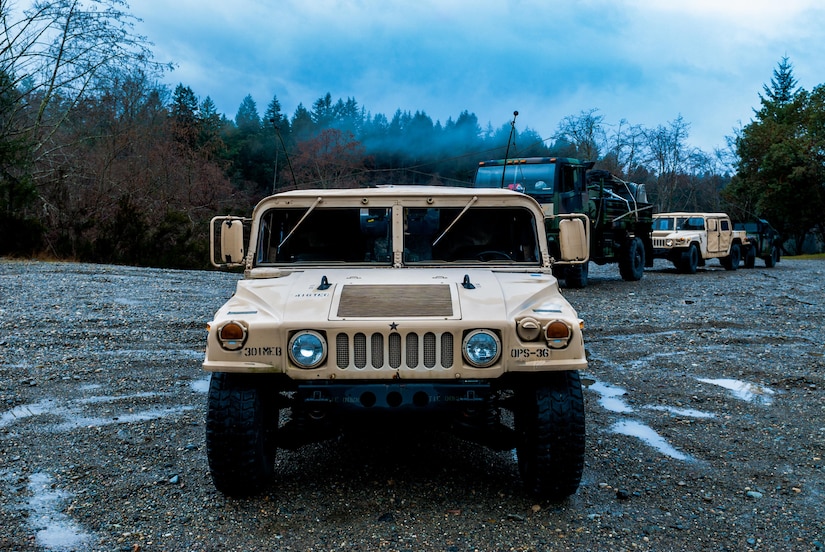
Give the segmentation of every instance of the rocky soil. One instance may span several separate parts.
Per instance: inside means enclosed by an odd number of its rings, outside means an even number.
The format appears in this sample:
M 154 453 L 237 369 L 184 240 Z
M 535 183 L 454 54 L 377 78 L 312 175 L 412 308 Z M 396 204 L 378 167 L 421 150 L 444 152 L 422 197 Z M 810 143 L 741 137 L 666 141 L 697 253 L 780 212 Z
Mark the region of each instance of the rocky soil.
M 587 462 L 580 491 L 562 504 L 536 503 L 522 491 L 513 454 L 491 452 L 446 436 L 383 435 L 371 442 L 337 441 L 279 455 L 276 482 L 255 499 L 231 500 L 213 490 L 204 451 L 204 411 L 208 378 L 201 369 L 206 323 L 232 292 L 237 275 L 76 264 L 0 261 L 0 550 L 246 551 L 263 550 L 509 551 L 514 550 L 685 550 L 690 551 L 825 550 L 825 291 L 825 262 L 785 259 L 776 267 L 726 272 L 714 262 L 694 275 L 681 275 L 660 261 L 640 282 L 622 282 L 615 266 L 592 267 L 589 288 L 564 292 L 584 320 L 590 365 L 586 372 Z

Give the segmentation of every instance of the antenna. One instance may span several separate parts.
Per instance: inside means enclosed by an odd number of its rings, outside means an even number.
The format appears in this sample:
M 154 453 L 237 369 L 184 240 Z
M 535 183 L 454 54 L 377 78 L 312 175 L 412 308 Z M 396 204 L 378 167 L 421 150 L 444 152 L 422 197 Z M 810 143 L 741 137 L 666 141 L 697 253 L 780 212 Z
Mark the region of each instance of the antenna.
M 510 147 L 511 142 L 514 142 L 515 126 L 515 122 L 518 115 L 518 111 L 513 111 L 513 119 L 511 123 L 511 128 L 508 140 L 502 171 L 501 183 L 500 187 L 504 188 L 505 177 L 507 161 L 508 160 Z
M 277 123 L 275 118 L 271 118 L 270 121 L 274 127 L 280 142 L 286 158 L 290 171 L 295 188 L 297 189 L 298 187 L 294 172 L 289 155 L 285 146 L 285 144 L 280 131 L 280 127 Z M 273 193 L 275 193 L 275 189 L 277 181 L 277 150 L 276 153 L 276 157 L 275 178 L 273 182 Z

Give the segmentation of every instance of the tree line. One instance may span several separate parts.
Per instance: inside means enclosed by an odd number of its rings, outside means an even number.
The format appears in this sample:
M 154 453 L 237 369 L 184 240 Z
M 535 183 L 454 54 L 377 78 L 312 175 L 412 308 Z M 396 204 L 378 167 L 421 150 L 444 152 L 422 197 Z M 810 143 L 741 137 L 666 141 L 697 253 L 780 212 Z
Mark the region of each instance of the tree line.
M 680 117 L 651 129 L 626 122 L 607 124 L 597 108 L 563 118 L 552 136 L 545 139 L 530 127 L 518 132 L 508 114 L 498 126 L 480 124 L 475 114 L 465 111 L 441 124 L 422 111 L 397 111 L 391 116 L 371 113 L 354 98 L 334 100 L 330 92 L 287 116 L 274 94 L 262 113 L 252 96 L 245 97 L 232 119 L 218 112 L 210 96 L 201 97 L 182 82 L 172 90 L 159 82 L 170 67 L 154 61 L 148 39 L 133 32 L 136 21 L 121 0 L 39 0 L 17 18 L 13 17 L 7 0 L 0 0 L 0 205 L 0 255 L 42 255 L 87 261 L 190 268 L 206 266 L 209 219 L 216 214 L 247 214 L 259 199 L 276 191 L 312 187 L 351 187 L 397 184 L 468 185 L 480 160 L 513 156 L 555 156 L 587 159 L 627 180 L 644 183 L 657 210 L 725 210 L 734 205 L 742 208 L 741 216 L 766 216 L 783 231 L 803 238 L 823 226 L 813 212 L 803 225 L 795 215 L 800 183 L 817 167 L 797 172 L 794 163 L 813 151 L 809 142 L 800 141 L 789 155 L 773 162 L 777 179 L 785 168 L 796 178 L 780 190 L 757 164 L 762 145 L 755 136 L 777 136 L 775 130 L 756 131 L 769 120 L 796 137 L 801 124 L 814 124 L 813 112 L 802 118 L 801 111 L 821 109 L 820 92 L 808 94 L 792 86 L 783 96 L 791 68 L 785 59 L 765 97 L 754 121 L 731 139 L 731 149 L 705 152 L 688 144 L 690 124 Z M 809 182 L 802 200 L 811 201 L 815 183 Z

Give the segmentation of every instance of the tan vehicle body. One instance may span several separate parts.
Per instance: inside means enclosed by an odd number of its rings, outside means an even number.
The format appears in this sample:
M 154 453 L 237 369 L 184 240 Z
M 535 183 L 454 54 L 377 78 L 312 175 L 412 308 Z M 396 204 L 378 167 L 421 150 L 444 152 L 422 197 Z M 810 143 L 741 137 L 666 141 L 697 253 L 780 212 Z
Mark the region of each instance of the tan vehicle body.
M 746 232 L 735 230 L 729 216 L 724 213 L 671 212 L 654 214 L 653 229 L 651 236 L 655 258 L 664 258 L 670 260 L 681 272 L 695 273 L 697 266 L 703 266 L 708 259 L 719 258 L 726 269 L 735 270 L 743 256 L 743 252 L 749 245 Z
M 470 426 L 476 432 L 500 441 L 497 447 L 519 449 L 525 480 L 533 494 L 559 498 L 574 493 L 581 476 L 584 447 L 584 410 L 578 371 L 587 368 L 581 319 L 560 293 L 548 250 L 542 210 L 533 198 L 509 190 L 408 186 L 364 189 L 291 191 L 262 199 L 249 219 L 218 217 L 212 223 L 213 265 L 244 267 L 244 276 L 231 299 L 219 309 L 210 323 L 203 369 L 212 372 L 207 420 L 207 449 L 215 486 L 230 495 L 256 492 L 269 473 L 275 448 L 297 446 L 340 427 L 362 429 L 365 415 L 375 424 L 403 415 L 417 422 L 432 414 L 440 427 Z M 564 220 L 562 255 L 572 260 L 587 258 L 587 237 L 581 220 Z M 514 431 L 499 424 L 499 408 L 513 410 L 518 421 L 538 416 L 540 421 Z M 271 410 L 287 411 L 295 423 L 280 427 Z M 565 449 L 548 456 L 543 447 L 559 447 L 557 430 L 563 433 Z M 234 468 L 238 464 L 255 465 L 252 479 Z M 551 456 L 558 468 L 551 481 L 544 464 Z M 535 431 L 540 447 L 523 436 Z M 566 396 L 564 409 L 554 403 Z

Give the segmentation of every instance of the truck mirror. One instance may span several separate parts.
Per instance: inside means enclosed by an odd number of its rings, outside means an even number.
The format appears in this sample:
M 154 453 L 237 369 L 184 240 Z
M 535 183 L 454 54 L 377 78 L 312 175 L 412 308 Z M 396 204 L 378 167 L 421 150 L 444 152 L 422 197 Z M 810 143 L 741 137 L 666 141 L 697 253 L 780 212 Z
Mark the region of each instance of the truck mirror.
M 561 257 L 561 261 L 586 261 L 589 257 L 589 247 L 583 218 L 567 218 L 559 222 L 559 241 Z
M 211 222 L 212 264 L 220 268 L 243 265 L 245 253 L 244 242 L 244 219 L 237 217 L 216 217 Z

